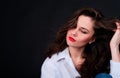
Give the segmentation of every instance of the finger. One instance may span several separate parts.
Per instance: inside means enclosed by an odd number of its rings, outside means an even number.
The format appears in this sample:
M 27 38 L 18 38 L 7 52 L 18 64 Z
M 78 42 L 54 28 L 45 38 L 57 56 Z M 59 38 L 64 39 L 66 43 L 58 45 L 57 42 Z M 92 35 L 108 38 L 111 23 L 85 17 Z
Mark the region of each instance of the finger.
M 120 29 L 120 22 L 116 22 L 117 28 L 118 29 Z

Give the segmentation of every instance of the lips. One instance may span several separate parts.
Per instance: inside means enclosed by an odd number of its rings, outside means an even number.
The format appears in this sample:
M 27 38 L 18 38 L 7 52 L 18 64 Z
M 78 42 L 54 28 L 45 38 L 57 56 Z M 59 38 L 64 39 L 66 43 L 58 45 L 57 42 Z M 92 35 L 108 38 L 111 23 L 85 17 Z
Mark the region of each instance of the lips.
M 70 41 L 75 42 L 76 40 L 74 38 L 70 37 L 68 37 Z

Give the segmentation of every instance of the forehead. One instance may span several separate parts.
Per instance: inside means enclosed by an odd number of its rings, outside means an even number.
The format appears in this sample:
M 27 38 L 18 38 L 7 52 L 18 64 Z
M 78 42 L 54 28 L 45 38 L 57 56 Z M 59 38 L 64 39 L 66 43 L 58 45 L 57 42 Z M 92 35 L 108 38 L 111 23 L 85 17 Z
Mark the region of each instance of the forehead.
M 78 17 L 77 26 L 83 27 L 89 29 L 89 30 L 93 29 L 93 27 L 95 23 L 95 22 L 91 17 L 83 15 L 82 15 Z

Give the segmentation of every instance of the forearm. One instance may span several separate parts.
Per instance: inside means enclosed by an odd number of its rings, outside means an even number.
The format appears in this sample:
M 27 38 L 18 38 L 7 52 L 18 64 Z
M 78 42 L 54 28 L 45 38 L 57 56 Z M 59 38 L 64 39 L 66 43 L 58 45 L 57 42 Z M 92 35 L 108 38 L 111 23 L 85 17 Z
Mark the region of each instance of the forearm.
M 112 38 L 110 42 L 110 46 L 111 52 L 112 60 L 116 62 L 120 62 L 120 53 L 119 49 L 120 41 L 120 22 L 116 22 L 117 30 L 116 28 L 115 33 Z
M 112 60 L 116 62 L 120 62 L 120 57 L 119 46 L 110 45 L 111 51 Z

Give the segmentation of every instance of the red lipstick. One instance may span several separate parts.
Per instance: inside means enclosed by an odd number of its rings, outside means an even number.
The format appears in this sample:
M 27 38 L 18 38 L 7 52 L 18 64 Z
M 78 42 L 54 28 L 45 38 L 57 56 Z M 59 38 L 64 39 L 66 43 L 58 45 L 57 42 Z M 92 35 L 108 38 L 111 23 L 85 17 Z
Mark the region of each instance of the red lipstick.
M 75 42 L 76 40 L 74 38 L 70 37 L 68 37 L 70 41 Z

